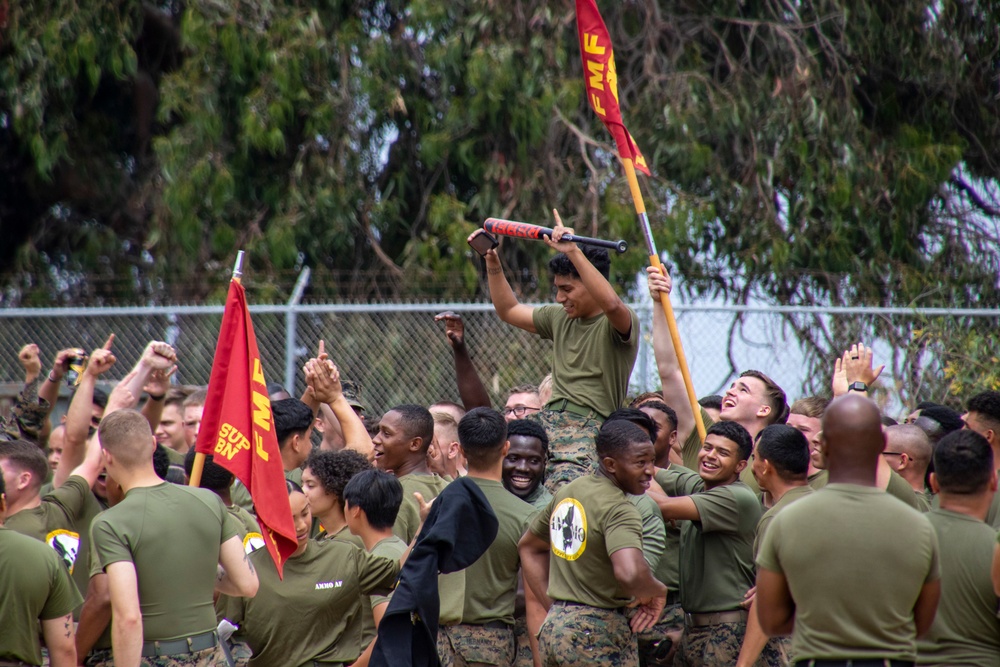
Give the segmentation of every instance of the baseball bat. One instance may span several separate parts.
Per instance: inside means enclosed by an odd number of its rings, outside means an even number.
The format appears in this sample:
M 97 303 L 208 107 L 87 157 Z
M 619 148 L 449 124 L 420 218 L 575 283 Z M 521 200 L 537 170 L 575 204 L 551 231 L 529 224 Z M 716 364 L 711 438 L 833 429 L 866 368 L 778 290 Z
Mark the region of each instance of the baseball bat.
M 482 226 L 486 231 L 494 234 L 538 240 L 545 236 L 551 237 L 553 233 L 552 228 L 522 222 L 493 218 L 487 218 Z M 564 234 L 562 240 L 612 249 L 620 254 L 626 252 L 628 244 L 623 240 L 617 241 L 593 238 L 574 234 Z

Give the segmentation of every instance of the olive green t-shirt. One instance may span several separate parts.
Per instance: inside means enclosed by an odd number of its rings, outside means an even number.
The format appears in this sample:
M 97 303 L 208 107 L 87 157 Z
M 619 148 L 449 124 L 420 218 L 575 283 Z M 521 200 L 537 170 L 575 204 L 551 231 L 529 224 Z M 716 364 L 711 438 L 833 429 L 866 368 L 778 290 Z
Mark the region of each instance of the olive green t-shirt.
M 928 512 L 931 508 L 931 504 L 925 492 L 914 490 L 917 509 L 922 512 Z
M 37 540 L 0 526 L 0 615 L 0 661 L 19 661 L 34 665 L 42 665 L 38 620 L 56 619 L 71 613 L 83 601 L 61 559 L 54 551 Z
M 629 379 L 638 353 L 639 322 L 635 312 L 630 309 L 631 329 L 627 337 L 616 331 L 604 312 L 587 319 L 569 319 L 560 305 L 549 305 L 534 308 L 532 314 L 533 324 L 539 337 L 553 341 L 554 349 L 552 368 L 552 401 L 564 399 L 581 406 L 590 407 L 604 418 L 622 405 L 626 398 Z
M 88 497 L 93 495 L 85 479 L 77 475 L 71 475 L 62 486 L 52 491 L 42 499 L 39 506 L 22 510 L 8 517 L 4 524 L 8 529 L 46 543 L 60 556 L 71 573 L 75 571 L 75 564 L 81 549 L 81 540 L 78 528 L 85 510 Z
M 349 543 L 360 548 L 364 549 L 364 543 L 362 539 L 351 532 L 346 524 L 342 528 L 335 533 L 331 534 L 324 529 L 314 538 L 318 541 L 341 541 Z
M 473 477 L 468 477 L 483 493 L 497 518 L 499 525 L 497 536 L 484 554 L 464 571 L 466 581 L 462 623 L 479 625 L 497 621 L 512 625 L 520 564 L 518 544 L 536 510 L 506 490 L 500 482 Z
M 533 506 L 537 511 L 545 508 L 551 500 L 552 495 L 547 489 L 541 481 L 536 488 L 524 501 Z
M 638 509 L 642 521 L 643 541 L 643 555 L 651 570 L 655 570 L 662 558 L 665 547 L 666 538 L 663 518 L 660 510 L 654 500 L 645 494 L 639 495 L 626 494 L 627 499 Z
M 234 621 L 241 624 L 253 655 L 249 663 L 250 667 L 269 667 L 280 665 L 289 667 L 312 666 L 312 661 L 352 663 L 362 653 L 362 596 L 377 591 L 389 591 L 399 571 L 398 561 L 372 555 L 346 542 L 310 540 L 303 553 L 285 561 L 281 580 L 267 550 L 257 550 L 249 557 L 258 570 L 259 590 L 254 598 L 240 598 L 242 608 L 236 612 Z
M 102 571 L 115 562 L 132 562 L 136 570 L 145 641 L 178 639 L 210 631 L 217 627 L 213 598 L 221 544 L 239 534 L 239 527 L 218 496 L 211 491 L 163 482 L 155 486 L 130 489 L 120 503 L 104 512 L 94 520 L 91 531 Z
M 419 492 L 427 502 L 438 496 L 446 486 L 448 482 L 436 474 L 424 473 L 411 473 L 398 478 L 403 490 L 403 499 L 393 529 L 394 534 L 408 544 L 412 542 L 420 525 L 419 505 L 412 493 Z
M 753 544 L 753 557 L 755 562 L 759 551 L 760 545 L 769 526 L 775 515 L 790 504 L 812 493 L 813 489 L 807 485 L 791 488 L 770 508 L 765 512 L 759 521 L 756 530 L 755 538 Z
M 785 576 L 796 607 L 791 651 L 797 660 L 824 659 L 880 659 L 915 660 L 916 644 L 913 608 L 924 584 L 939 578 L 938 545 L 933 527 L 926 517 L 875 487 L 833 483 L 785 508 L 772 520 L 760 548 L 757 566 Z
M 1000 493 L 995 493 L 991 502 L 990 508 L 987 510 L 986 523 L 995 529 L 1000 531 Z
M 884 492 L 899 499 L 909 506 L 920 511 L 920 507 L 912 488 L 899 474 L 894 471 L 890 471 L 889 481 Z M 829 472 L 825 469 L 809 480 L 809 484 L 815 491 L 823 488 L 829 484 Z
M 665 532 L 665 544 L 663 553 L 653 575 L 666 586 L 668 590 L 676 593 L 679 589 L 680 574 L 679 561 L 680 556 L 681 528 L 686 521 L 663 521 Z M 673 497 L 691 495 L 704 489 L 704 482 L 697 472 L 676 464 L 671 464 L 669 468 L 657 470 L 655 476 L 656 480 L 668 495 Z
M 963 514 L 936 508 L 926 514 L 936 533 L 940 551 L 941 595 L 932 627 L 925 636 L 917 640 L 917 664 L 939 667 L 1000 667 L 1000 620 L 997 616 L 998 598 L 994 592 L 990 574 L 994 550 L 997 543 L 997 532 L 982 521 Z
M 690 495 L 699 512 L 699 521 L 686 521 L 681 530 L 680 565 L 680 595 L 681 605 L 687 613 L 706 613 L 739 610 L 747 591 L 755 585 L 755 572 L 752 557 L 752 547 L 756 527 L 763 512 L 757 496 L 741 481 L 729 484 Z
M 378 556 L 398 561 L 406 551 L 408 545 L 394 535 L 383 539 L 374 545 L 370 553 L 374 556 Z M 373 611 L 378 604 L 388 603 L 391 598 L 391 594 L 384 595 L 374 594 L 370 596 L 370 609 Z
M 642 549 L 642 521 L 637 509 L 628 501 L 624 492 L 606 477 L 596 473 L 573 480 L 559 489 L 547 508 L 535 516 L 529 528 L 533 534 L 550 543 L 550 558 L 548 596 L 553 599 L 614 610 L 627 604 L 631 599 L 623 593 L 614 577 L 611 555 L 624 548 Z

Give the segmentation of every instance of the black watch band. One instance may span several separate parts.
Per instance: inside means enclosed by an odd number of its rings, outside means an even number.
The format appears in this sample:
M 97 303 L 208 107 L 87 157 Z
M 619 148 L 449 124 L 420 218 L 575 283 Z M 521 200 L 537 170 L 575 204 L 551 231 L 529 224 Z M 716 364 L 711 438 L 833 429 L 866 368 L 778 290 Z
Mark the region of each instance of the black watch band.
M 867 393 L 868 389 L 868 385 L 863 382 L 857 381 L 850 384 L 847 391 L 854 391 L 858 392 Z

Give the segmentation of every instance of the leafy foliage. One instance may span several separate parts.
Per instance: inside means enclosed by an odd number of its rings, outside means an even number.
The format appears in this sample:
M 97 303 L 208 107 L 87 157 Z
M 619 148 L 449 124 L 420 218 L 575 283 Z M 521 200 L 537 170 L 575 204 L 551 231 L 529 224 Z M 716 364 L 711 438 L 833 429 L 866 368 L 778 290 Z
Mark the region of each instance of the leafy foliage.
M 484 282 L 463 238 L 487 216 L 543 222 L 553 206 L 583 233 L 642 242 L 611 142 L 583 99 L 572 2 L 472 0 L 468 2 L 209 0 L 79 3 L 12 2 L 0 29 L 0 219 L 7 236 L 4 303 L 218 300 L 236 247 L 249 250 L 257 299 L 285 299 L 292 285 L 282 277 L 308 264 L 329 298 L 464 298 L 483 295 Z M 624 117 L 656 176 L 642 181 L 657 240 L 691 295 L 787 304 L 985 306 L 999 303 L 1000 59 L 996 58 L 1000 4 L 986 1 L 721 0 L 712 4 L 662 0 L 600 4 L 613 37 Z M 529 297 L 546 290 L 542 244 L 504 243 L 504 255 L 516 284 Z M 819 360 L 862 330 L 862 322 L 825 333 L 818 322 L 790 322 Z M 616 272 L 627 277 L 646 263 L 642 251 L 616 259 Z

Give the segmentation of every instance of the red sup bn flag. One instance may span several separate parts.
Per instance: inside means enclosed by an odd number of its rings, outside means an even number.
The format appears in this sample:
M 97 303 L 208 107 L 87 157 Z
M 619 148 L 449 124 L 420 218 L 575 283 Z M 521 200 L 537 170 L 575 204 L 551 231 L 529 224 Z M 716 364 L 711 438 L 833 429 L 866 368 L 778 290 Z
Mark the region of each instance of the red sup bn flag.
M 588 101 L 614 138 L 621 159 L 631 159 L 636 169 L 650 176 L 647 163 L 624 124 L 619 104 L 615 63 L 610 36 L 594 0 L 576 0 L 577 25 Z
M 246 487 L 252 497 L 266 546 L 281 577 L 284 562 L 296 549 L 297 543 L 272 414 L 253 326 L 247 306 L 244 287 L 235 279 L 230 285 L 208 388 L 208 392 L 195 450 L 213 457 L 213 461 L 232 472 Z

